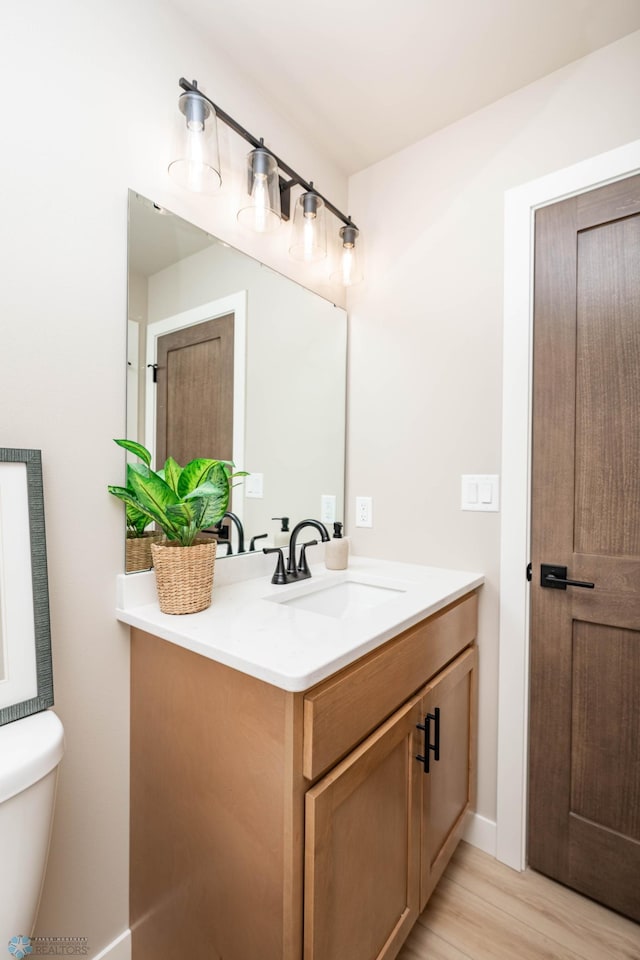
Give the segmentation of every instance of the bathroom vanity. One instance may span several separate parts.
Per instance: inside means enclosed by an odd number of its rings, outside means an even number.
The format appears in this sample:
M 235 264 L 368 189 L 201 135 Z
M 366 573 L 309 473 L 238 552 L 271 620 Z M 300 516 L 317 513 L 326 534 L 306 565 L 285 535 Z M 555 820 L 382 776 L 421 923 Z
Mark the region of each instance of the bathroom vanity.
M 477 591 L 483 579 L 478 575 L 355 558 L 349 570 L 332 575 L 319 566 L 307 584 L 275 588 L 263 577 L 215 588 L 211 609 L 186 618 L 161 615 L 150 596 L 120 597 L 118 617 L 131 626 L 131 918 L 133 960 L 165 960 L 195 949 L 216 960 L 377 960 L 395 957 L 451 857 L 474 801 Z

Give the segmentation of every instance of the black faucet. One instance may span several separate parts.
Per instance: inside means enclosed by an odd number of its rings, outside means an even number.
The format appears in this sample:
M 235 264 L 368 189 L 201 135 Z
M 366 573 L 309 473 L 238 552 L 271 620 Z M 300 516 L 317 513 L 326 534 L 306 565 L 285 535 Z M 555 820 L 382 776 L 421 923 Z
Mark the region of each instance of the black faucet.
M 317 544 L 318 540 L 312 540 L 301 545 L 300 560 L 297 568 L 290 572 L 285 569 L 283 551 L 281 547 L 263 548 L 263 554 L 270 554 L 275 553 L 278 555 L 276 569 L 272 577 L 271 582 L 275 584 L 287 584 L 311 577 L 311 573 L 306 558 L 306 548 Z
M 289 545 L 289 552 L 287 568 L 288 575 L 295 575 L 297 570 L 300 572 L 306 567 L 305 575 L 310 576 L 306 562 L 306 558 L 302 557 L 298 568 L 296 565 L 296 548 L 297 538 L 301 530 L 308 526 L 312 526 L 320 533 L 322 542 L 328 542 L 330 539 L 329 534 L 324 524 L 319 521 L 312 519 L 306 519 L 296 524 L 291 533 Z
M 225 518 L 229 518 L 233 522 L 236 527 L 238 536 L 238 546 L 237 553 L 241 554 L 245 552 L 244 528 L 240 519 L 237 515 L 231 512 L 226 512 L 223 516 L 215 529 L 219 533 L 223 534 L 223 538 L 227 540 L 226 532 L 228 531 L 228 527 L 223 527 L 222 522 Z M 233 551 L 230 544 L 228 553 L 231 554 Z M 231 544 L 231 535 L 227 538 Z

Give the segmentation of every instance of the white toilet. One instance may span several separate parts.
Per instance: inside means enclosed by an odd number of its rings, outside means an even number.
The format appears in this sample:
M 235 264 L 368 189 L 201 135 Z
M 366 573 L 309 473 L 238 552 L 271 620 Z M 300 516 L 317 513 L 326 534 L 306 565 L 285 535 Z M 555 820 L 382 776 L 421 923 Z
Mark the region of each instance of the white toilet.
M 52 711 L 47 710 L 7 724 L 0 727 L 0 958 L 6 955 L 8 941 L 16 935 L 31 936 L 35 924 L 45 872 L 53 817 L 57 772 L 64 748 L 62 723 Z

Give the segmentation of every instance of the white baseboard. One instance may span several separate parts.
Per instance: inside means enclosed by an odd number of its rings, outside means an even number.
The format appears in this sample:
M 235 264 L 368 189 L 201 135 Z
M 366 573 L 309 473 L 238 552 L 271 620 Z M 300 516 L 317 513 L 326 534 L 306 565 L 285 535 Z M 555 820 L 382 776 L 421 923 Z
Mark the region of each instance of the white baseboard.
M 92 960 L 131 960 L 131 931 L 127 929 L 109 944 L 98 954 Z
M 496 823 L 476 813 L 471 812 L 468 816 L 463 839 L 472 845 L 495 858 L 496 857 L 497 841 Z

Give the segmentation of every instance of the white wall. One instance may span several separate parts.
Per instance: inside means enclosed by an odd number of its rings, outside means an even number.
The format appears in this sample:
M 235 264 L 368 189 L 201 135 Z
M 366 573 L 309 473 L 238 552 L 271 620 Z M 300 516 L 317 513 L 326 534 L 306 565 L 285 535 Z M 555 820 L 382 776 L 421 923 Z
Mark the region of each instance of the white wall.
M 350 346 L 348 465 L 348 507 L 357 494 L 374 496 L 374 529 L 351 531 L 356 552 L 481 571 L 488 577 L 482 594 L 480 631 L 479 814 L 495 821 L 498 651 L 499 514 L 460 512 L 460 474 L 500 472 L 500 456 L 504 192 L 509 188 L 640 137 L 637 91 L 640 87 L 640 33 L 635 33 L 463 120 L 351 178 L 349 204 L 367 241 L 367 282 L 349 294 Z M 389 486 L 389 464 L 398 480 Z
M 180 76 L 197 77 L 202 88 L 250 130 L 259 128 L 294 168 L 312 172 L 317 185 L 341 207 L 345 205 L 346 183 L 313 143 L 302 142 L 283 118 L 262 102 L 258 91 L 246 87 L 239 71 L 160 0 L 36 0 L 29 4 L 3 4 L 1 57 L 3 104 L 0 179 L 3 188 L 0 302 L 0 445 L 42 448 L 49 566 L 56 708 L 66 728 L 66 742 L 50 861 L 38 927 L 40 935 L 88 937 L 91 956 L 126 928 L 128 921 L 128 631 L 114 620 L 115 574 L 123 569 L 121 505 L 107 495 L 105 484 L 123 479 L 123 456 L 111 439 L 123 433 L 125 420 L 125 378 L 127 189 L 133 188 L 293 276 L 284 237 L 274 245 L 239 235 L 230 201 L 189 199 L 171 187 L 165 173 Z M 318 277 L 311 284 L 328 293 Z

